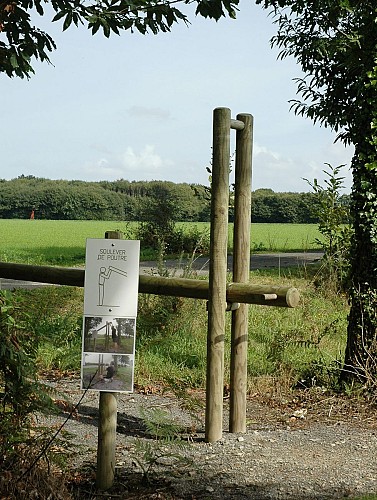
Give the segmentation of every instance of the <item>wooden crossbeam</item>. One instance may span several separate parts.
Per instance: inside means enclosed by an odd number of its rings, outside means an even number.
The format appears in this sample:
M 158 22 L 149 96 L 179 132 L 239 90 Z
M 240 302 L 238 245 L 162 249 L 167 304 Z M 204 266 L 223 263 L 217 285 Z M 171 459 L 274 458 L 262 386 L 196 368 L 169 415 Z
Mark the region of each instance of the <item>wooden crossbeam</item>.
M 297 288 L 266 285 L 256 285 L 248 283 L 228 283 L 226 287 L 226 299 L 228 303 L 244 303 L 293 308 L 299 304 L 300 296 Z M 9 263 L 0 262 L 0 277 L 10 279 L 80 287 L 84 287 L 85 270 L 50 266 L 37 266 L 25 264 Z M 169 278 L 157 276 L 139 275 L 139 293 L 143 293 L 170 296 L 176 296 L 208 300 L 209 285 L 207 280 L 180 278 Z

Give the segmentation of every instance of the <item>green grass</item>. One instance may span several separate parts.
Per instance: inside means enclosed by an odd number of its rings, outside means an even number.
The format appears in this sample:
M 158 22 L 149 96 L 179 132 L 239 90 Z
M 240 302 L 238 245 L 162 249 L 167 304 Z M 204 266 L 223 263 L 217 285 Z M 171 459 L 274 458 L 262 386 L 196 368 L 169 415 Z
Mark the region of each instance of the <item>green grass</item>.
M 34 264 L 68 265 L 83 264 L 85 257 L 86 238 L 104 238 L 105 231 L 114 230 L 127 231 L 128 227 L 126 223 L 99 221 L 63 221 L 41 220 L 21 220 L 15 219 L 9 220 L 1 219 L 0 224 L 0 229 L 2 236 L 0 243 L 0 260 L 4 262 L 18 262 Z
M 350 498 L 349 496 L 349 500 L 377 500 L 377 495 L 365 495 L 367 496 L 358 497 L 354 497 Z
M 329 297 L 314 289 L 307 269 L 255 272 L 251 274 L 251 281 L 257 284 L 275 284 L 295 286 L 300 289 L 303 299 L 302 305 L 294 310 L 259 306 L 250 306 L 250 329 L 248 370 L 251 378 L 285 376 L 293 386 L 300 380 L 310 383 L 332 384 L 342 358 L 346 335 L 347 305 L 343 297 L 336 295 Z M 204 301 L 166 297 L 140 295 L 136 342 L 136 373 L 138 383 L 160 382 L 192 387 L 202 387 L 205 379 L 207 314 Z M 132 223 L 85 221 L 0 220 L 0 227 L 3 237 L 0 243 L 0 260 L 41 264 L 84 264 L 85 238 L 102 238 L 106 230 L 124 230 L 128 236 L 136 226 Z M 52 287 L 31 292 L 26 303 L 32 329 L 41 340 L 40 354 L 41 364 L 46 359 L 48 367 L 72 369 L 80 358 L 81 341 L 82 290 Z M 309 250 L 314 246 L 309 244 L 317 235 L 315 225 L 289 225 L 261 224 L 252 226 L 252 239 L 259 248 L 271 251 Z M 225 357 L 226 365 L 225 377 L 229 380 L 230 328 L 228 323 Z M 201 224 L 203 230 L 208 229 L 208 224 Z M 195 224 L 185 224 L 189 229 Z M 79 302 L 73 307 L 73 300 Z
M 249 311 L 248 369 L 250 389 L 267 382 L 290 388 L 298 385 L 308 387 L 315 385 L 335 388 L 345 346 L 348 308 L 345 298 L 339 295 L 329 295 L 315 288 L 308 276 L 303 276 L 302 271 L 282 270 L 279 278 L 274 272 L 252 272 L 250 280 L 256 284 L 277 284 L 298 287 L 302 296 L 302 304 L 294 309 L 290 309 L 251 305 Z M 205 301 L 140 294 L 137 324 L 135 362 L 135 382 L 140 385 L 166 385 L 177 389 L 204 388 L 206 372 L 207 314 Z M 64 287 L 48 287 L 34 290 L 23 290 L 16 292 L 23 297 L 23 309 L 29 329 L 39 340 L 39 350 L 38 363 L 42 369 L 80 369 L 83 289 Z M 228 312 L 225 339 L 225 383 L 229 383 L 230 355 L 230 326 L 231 314 Z
M 318 225 L 314 224 L 251 224 L 251 249 L 255 251 L 266 251 L 279 252 L 302 251 L 317 250 L 321 247 L 315 240 L 321 236 L 318 230 Z M 231 244 L 234 238 L 229 237 Z
M 281 224 L 275 223 L 269 224 L 251 224 L 251 250 L 259 252 L 284 252 L 317 250 L 321 247 L 316 241 L 320 236 L 317 224 Z M 209 231 L 209 223 L 201 222 L 193 222 L 191 223 L 179 223 L 177 227 L 187 228 L 195 226 L 201 231 Z M 228 250 L 231 251 L 233 244 L 233 225 L 231 222 L 228 227 Z
M 119 230 L 124 232 L 126 238 L 133 238 L 137 223 L 131 222 L 80 221 L 25 220 L 11 219 L 13 220 L 0 219 L 0 232 L 2 236 L 0 243 L 0 261 L 7 262 L 15 262 L 39 265 L 45 264 L 52 265 L 65 265 L 72 266 L 84 264 L 86 238 L 103 238 L 106 231 L 113 230 Z M 319 248 L 315 241 L 319 236 L 317 225 L 281 224 L 253 224 L 251 228 L 251 245 L 252 251 L 270 251 L 274 252 L 305 251 Z M 208 231 L 209 223 L 181 223 L 178 225 L 189 231 L 194 225 L 201 231 Z M 152 260 L 157 256 L 146 249 L 141 250 L 141 260 Z M 233 225 L 229 224 L 229 251 L 232 251 L 232 238 Z
M 290 309 L 251 305 L 249 311 L 248 370 L 250 387 L 258 380 L 279 380 L 284 387 L 322 385 L 328 387 L 336 385 L 346 339 L 348 305 L 344 297 L 337 295 L 329 297 L 313 286 L 310 279 L 295 271 L 284 269 L 279 278 L 275 273 L 259 272 L 251 273 L 251 282 L 258 284 L 279 284 L 283 286 L 296 286 L 302 295 L 302 304 L 294 309 Z M 203 301 L 190 299 L 184 300 L 162 297 L 140 296 L 136 356 L 136 364 L 139 383 L 148 384 L 154 381 L 162 384 L 167 383 L 177 387 L 203 387 L 205 378 L 207 318 L 206 305 Z M 231 313 L 227 317 L 227 324 L 225 346 L 225 382 L 229 383 L 230 373 L 230 327 Z

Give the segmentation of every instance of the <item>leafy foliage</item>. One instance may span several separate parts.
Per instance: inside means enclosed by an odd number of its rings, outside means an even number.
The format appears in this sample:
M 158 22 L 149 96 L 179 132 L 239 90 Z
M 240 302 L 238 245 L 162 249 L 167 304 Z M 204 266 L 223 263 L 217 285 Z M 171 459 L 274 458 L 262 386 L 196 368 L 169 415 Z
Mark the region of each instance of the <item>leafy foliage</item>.
M 318 203 L 312 193 L 276 193 L 270 189 L 259 189 L 252 193 L 251 207 L 252 211 L 252 222 L 257 223 L 292 223 L 296 224 L 303 223 L 316 223 L 318 219 L 312 208 Z
M 45 410 L 52 407 L 50 398 L 37 380 L 36 359 L 38 344 L 35 338 L 26 328 L 26 324 L 20 313 L 20 304 L 15 300 L 10 292 L 0 290 L 0 383 L 1 393 L 0 416 L 0 466 L 3 471 L 15 469 L 15 465 L 23 454 L 22 449 L 25 443 L 32 440 L 31 429 L 31 414 L 37 410 Z
M 356 375 L 365 379 L 365 367 L 370 356 L 377 355 L 377 326 L 375 297 L 377 288 L 377 156 L 376 129 L 377 103 L 376 69 L 377 51 L 377 8 L 375 0 L 314 0 L 309 2 L 302 0 L 256 0 L 266 8 L 271 8 L 279 31 L 271 42 L 280 49 L 280 57 L 294 56 L 304 70 L 304 77 L 297 79 L 297 88 L 302 100 L 292 101 L 292 107 L 295 112 L 331 128 L 338 132 L 338 139 L 356 146 L 352 164 L 354 182 L 351 203 L 351 212 L 354 234 L 352 242 L 350 282 L 349 294 L 351 305 L 348 330 L 348 342 L 345 359 L 345 377 Z
M 147 442 L 139 439 L 136 441 L 134 458 L 141 469 L 145 480 L 149 483 L 151 474 L 157 465 L 163 463 L 182 467 L 191 465 L 191 460 L 185 457 L 183 452 L 188 443 L 181 438 L 180 434 L 182 429 L 171 421 L 170 415 L 165 411 L 156 408 L 152 408 L 148 410 L 141 410 L 141 416 L 144 422 L 147 432 L 151 435 L 154 440 L 153 442 Z
M 176 6 L 180 4 L 184 7 L 192 2 L 188 0 L 101 0 L 97 1 L 83 0 L 54 0 L 43 2 L 39 0 L 20 0 L 16 2 L 6 0 L 0 4 L 0 72 L 5 72 L 8 77 L 29 77 L 34 71 L 32 65 L 34 60 L 50 62 L 49 55 L 56 48 L 56 44 L 49 34 L 33 25 L 38 16 L 45 16 L 51 12 L 55 13 L 52 22 L 62 22 L 63 32 L 73 25 L 77 27 L 81 25 L 90 30 L 93 36 L 100 30 L 107 39 L 112 34 L 119 35 L 121 31 L 137 31 L 143 34 L 150 33 L 169 32 L 174 24 L 180 22 L 189 23 L 188 15 Z M 225 16 L 234 17 L 239 0 L 195 0 L 196 7 L 195 14 L 217 20 Z
M 335 292 L 344 290 L 348 282 L 350 255 L 350 249 L 352 233 L 349 223 L 350 223 L 349 205 L 344 203 L 344 199 L 340 192 L 343 187 L 343 182 L 344 178 L 340 176 L 340 170 L 344 165 L 333 167 L 328 164 L 328 170 L 324 171 L 327 176 L 325 180 L 325 187 L 321 186 L 315 178 L 313 182 L 308 181 L 312 188 L 317 198 L 316 213 L 319 223 L 319 230 L 322 236 L 318 241 L 324 251 L 323 264 L 319 273 L 321 280 L 330 291 Z
M 7 291 L 0 291 L 0 382 L 3 389 L 1 411 L 8 415 L 13 415 L 16 421 L 22 423 L 29 413 L 40 407 L 44 399 L 37 389 L 35 361 L 38 345 L 34 338 L 26 329 L 23 321 L 16 318 L 20 307 L 13 299 L 11 292 Z M 35 397 L 37 392 L 40 397 Z
M 301 66 L 305 76 L 296 80 L 299 94 L 303 97 L 303 101 L 293 99 L 292 108 L 297 114 L 309 117 L 314 121 L 340 132 L 339 137 L 346 142 L 354 143 L 369 126 L 365 109 L 360 103 L 367 102 L 372 93 L 365 85 L 368 72 L 373 68 L 376 54 L 377 31 L 375 23 L 375 2 L 371 0 L 361 2 L 357 0 L 314 0 L 309 2 L 302 0 L 257 0 L 256 4 L 263 4 L 266 9 L 272 7 L 274 20 L 278 27 L 277 35 L 273 37 L 272 44 L 280 49 L 279 58 L 293 56 Z
M 0 180 L 0 218 L 9 219 L 28 219 L 34 209 L 34 219 L 72 220 L 123 220 L 145 222 L 155 218 L 153 232 L 166 224 L 166 219 L 171 217 L 176 221 L 209 221 L 210 203 L 206 193 L 206 186 L 196 184 L 176 183 L 165 181 L 131 181 L 124 180 L 96 182 L 53 180 L 23 175 L 13 180 Z M 252 223 L 314 223 L 318 220 L 312 209 L 317 200 L 312 193 L 281 193 L 266 189 L 259 189 L 252 193 Z M 349 195 L 343 195 L 341 203 L 348 203 Z M 176 234 L 176 241 L 183 235 Z

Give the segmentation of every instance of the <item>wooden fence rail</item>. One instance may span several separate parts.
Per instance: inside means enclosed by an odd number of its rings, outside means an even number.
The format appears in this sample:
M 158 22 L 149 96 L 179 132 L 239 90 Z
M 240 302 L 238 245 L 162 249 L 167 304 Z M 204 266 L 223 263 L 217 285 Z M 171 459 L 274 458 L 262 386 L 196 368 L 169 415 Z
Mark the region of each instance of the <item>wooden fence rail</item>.
M 243 303 L 276 306 L 293 308 L 299 304 L 300 296 L 297 288 L 280 286 L 262 285 L 255 285 L 247 283 L 228 283 L 226 287 L 226 299 L 228 303 Z M 36 266 L 32 265 L 0 262 L 0 278 L 3 278 L 52 284 L 83 287 L 84 285 L 85 270 L 50 266 Z M 186 297 L 208 300 L 209 284 L 207 280 L 202 280 L 182 278 L 169 278 L 157 276 L 139 275 L 139 293 Z

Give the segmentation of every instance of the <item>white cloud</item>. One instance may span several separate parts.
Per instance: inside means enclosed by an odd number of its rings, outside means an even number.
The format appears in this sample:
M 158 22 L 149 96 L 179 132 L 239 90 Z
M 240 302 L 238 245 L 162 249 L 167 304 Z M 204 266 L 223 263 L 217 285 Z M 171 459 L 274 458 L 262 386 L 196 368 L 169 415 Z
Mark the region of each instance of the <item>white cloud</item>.
M 122 170 L 113 165 L 113 163 L 111 159 L 103 157 L 99 159 L 94 161 L 86 162 L 83 169 L 85 174 L 85 179 L 93 181 L 106 180 L 114 180 L 122 177 Z
M 128 170 L 140 172 L 141 171 L 150 173 L 154 171 L 158 171 L 160 169 L 164 166 L 164 162 L 160 155 L 157 154 L 153 145 L 147 145 L 139 152 L 135 152 L 132 147 L 128 147 L 126 151 L 123 155 L 122 161 L 125 171 L 130 171 Z
M 297 168 L 293 159 L 282 155 L 274 151 L 270 151 L 266 147 L 255 144 L 253 150 L 253 189 L 266 188 L 270 188 L 276 191 L 293 191 L 297 189 L 297 185 L 295 172 Z
M 139 151 L 135 150 L 133 147 L 129 146 L 124 153 L 119 154 L 111 153 L 94 161 L 86 162 L 84 169 L 87 177 L 93 180 L 113 180 L 123 178 L 130 180 L 161 180 L 166 179 L 167 173 L 174 165 L 173 161 L 164 158 L 156 152 L 154 145 L 146 145 Z
M 345 148 L 341 145 L 333 144 L 330 143 L 313 155 L 313 149 L 310 156 L 301 151 L 294 155 L 290 156 L 278 153 L 258 144 L 254 144 L 253 153 L 253 189 L 266 188 L 270 188 L 277 192 L 292 191 L 311 191 L 310 185 L 304 179 L 308 179 L 311 183 L 316 177 L 321 185 L 327 177 L 324 173 L 324 170 L 328 170 L 326 163 L 336 166 L 343 164 L 348 165 L 342 169 L 340 175 L 345 178 L 344 183 L 345 188 L 348 192 L 352 182 L 352 177 L 349 167 L 350 160 L 352 156 L 352 148 Z

